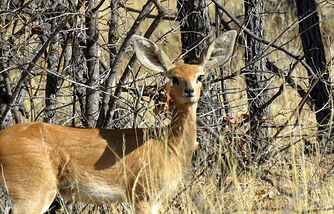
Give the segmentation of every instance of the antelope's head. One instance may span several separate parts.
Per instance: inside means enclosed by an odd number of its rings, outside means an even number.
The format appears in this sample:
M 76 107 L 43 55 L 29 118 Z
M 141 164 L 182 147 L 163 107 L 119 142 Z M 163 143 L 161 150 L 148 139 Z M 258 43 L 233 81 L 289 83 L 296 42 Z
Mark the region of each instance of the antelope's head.
M 133 36 L 132 42 L 139 62 L 145 67 L 151 70 L 164 73 L 170 80 L 168 91 L 175 105 L 189 105 L 197 103 L 199 99 L 202 82 L 205 77 L 205 70 L 207 69 L 214 68 L 223 64 L 229 59 L 232 54 L 237 32 L 233 30 L 226 32 L 214 40 L 202 54 L 198 64 L 187 64 L 173 65 L 166 55 L 156 44 L 145 38 L 140 36 Z

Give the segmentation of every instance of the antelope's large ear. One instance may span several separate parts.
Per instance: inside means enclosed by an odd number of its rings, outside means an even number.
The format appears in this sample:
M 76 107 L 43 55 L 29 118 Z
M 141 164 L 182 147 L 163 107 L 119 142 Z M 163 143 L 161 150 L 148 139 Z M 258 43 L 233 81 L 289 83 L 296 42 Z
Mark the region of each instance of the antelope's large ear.
M 231 57 L 236 39 L 237 35 L 237 31 L 233 30 L 231 30 L 224 33 L 215 39 L 203 53 L 202 52 L 201 58 L 199 64 L 203 67 L 208 68 L 206 69 L 214 68 L 223 64 Z
M 158 72 L 162 72 L 167 73 L 170 69 L 172 65 L 172 64 L 166 55 L 156 44 L 149 40 L 145 38 L 140 36 L 134 35 L 132 38 L 132 43 L 138 59 L 141 64 L 148 69 L 151 70 Z

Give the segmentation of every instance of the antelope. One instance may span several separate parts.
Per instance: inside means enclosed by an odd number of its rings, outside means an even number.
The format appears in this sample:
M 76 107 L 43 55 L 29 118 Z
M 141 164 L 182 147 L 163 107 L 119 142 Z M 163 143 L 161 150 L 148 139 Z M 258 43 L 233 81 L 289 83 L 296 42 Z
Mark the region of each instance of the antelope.
M 172 64 L 165 54 L 156 44 L 141 36 L 133 36 L 132 44 L 140 64 L 155 72 L 162 72 L 171 80 L 168 92 L 171 99 L 172 114 L 170 126 L 164 128 L 146 129 L 139 128 L 129 129 L 109 130 L 94 128 L 76 128 L 38 122 L 33 122 L 14 125 L 0 132 L 0 184 L 12 201 L 12 214 L 37 214 L 46 212 L 58 192 L 65 201 L 76 201 L 93 204 L 97 204 L 117 202 L 132 202 L 135 213 L 158 213 L 163 199 L 176 189 L 179 183 L 196 147 L 196 110 L 204 74 L 204 69 L 213 68 L 226 62 L 232 54 L 237 33 L 233 30 L 225 33 L 215 39 L 203 53 L 197 64 L 184 64 L 178 65 Z

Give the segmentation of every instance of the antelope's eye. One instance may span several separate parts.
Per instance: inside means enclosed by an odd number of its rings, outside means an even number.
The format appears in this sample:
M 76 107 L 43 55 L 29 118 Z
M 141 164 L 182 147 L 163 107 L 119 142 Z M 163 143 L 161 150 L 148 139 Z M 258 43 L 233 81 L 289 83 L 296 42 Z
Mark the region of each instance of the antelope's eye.
M 179 85 L 179 83 L 180 83 L 178 78 L 176 77 L 172 77 L 172 81 L 173 85 Z
M 204 75 L 199 75 L 197 78 L 197 83 L 202 82 L 204 79 Z

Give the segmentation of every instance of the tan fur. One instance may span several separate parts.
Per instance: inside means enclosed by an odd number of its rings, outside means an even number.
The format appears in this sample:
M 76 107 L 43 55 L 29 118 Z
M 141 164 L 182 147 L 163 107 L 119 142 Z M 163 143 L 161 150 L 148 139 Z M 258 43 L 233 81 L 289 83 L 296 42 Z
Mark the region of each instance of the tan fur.
M 157 61 L 151 62 L 149 57 L 153 55 L 146 50 L 150 54 L 146 56 L 144 64 L 149 67 L 151 63 L 155 63 L 156 70 L 167 71 L 167 75 L 172 78 L 177 78 L 179 82 L 169 87 L 169 94 L 172 100 L 173 117 L 169 127 L 156 129 L 135 129 L 113 130 L 74 128 L 36 122 L 16 125 L 6 129 L 0 133 L 0 149 L 1 183 L 12 201 L 14 214 L 25 213 L 45 213 L 58 191 L 67 201 L 78 201 L 95 204 L 128 201 L 134 204 L 136 213 L 158 213 L 161 199 L 175 189 L 181 179 L 185 167 L 189 164 L 193 152 L 196 147 L 196 112 L 197 104 L 200 94 L 201 83 L 197 81 L 198 75 L 203 74 L 203 66 L 193 65 L 180 65 L 174 66 L 167 64 L 168 60 L 163 61 L 162 65 L 157 65 Z M 134 43 L 143 41 L 157 48 L 154 43 L 141 37 L 135 37 Z M 185 89 L 195 89 L 190 97 L 185 91 Z M 137 56 L 141 48 L 137 44 Z M 158 55 L 162 50 L 156 49 Z

